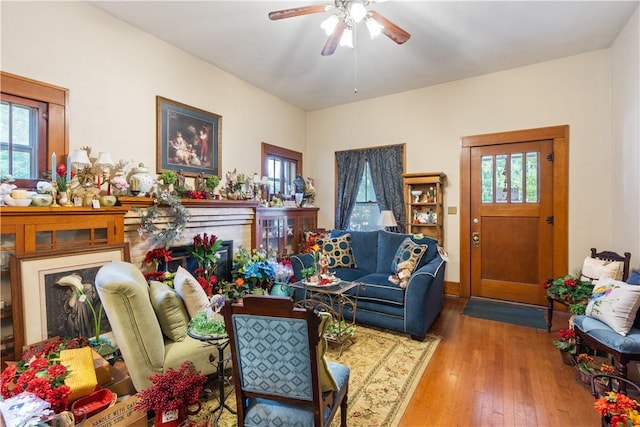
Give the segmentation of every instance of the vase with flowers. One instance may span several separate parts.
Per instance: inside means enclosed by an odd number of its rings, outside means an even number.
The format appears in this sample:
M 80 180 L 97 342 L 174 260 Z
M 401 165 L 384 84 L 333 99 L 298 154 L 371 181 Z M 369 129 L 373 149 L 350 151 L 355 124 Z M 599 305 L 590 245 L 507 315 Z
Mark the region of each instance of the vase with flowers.
M 67 368 L 60 363 L 60 351 L 66 349 L 73 349 L 87 346 L 87 341 L 83 338 L 66 339 L 56 338 L 29 347 L 23 352 L 21 360 L 14 364 L 8 365 L 2 372 L 1 376 L 0 393 L 4 400 L 24 392 L 30 392 L 51 404 L 51 409 L 57 413 L 67 410 L 70 403 L 68 399 L 71 395 L 71 388 L 63 382 L 69 374 Z
M 138 392 L 138 399 L 134 410 L 147 411 L 154 411 L 156 419 L 155 426 L 170 427 L 178 426 L 186 420 L 187 416 L 197 413 L 200 409 L 199 399 L 207 378 L 198 371 L 190 361 L 184 361 L 178 369 L 169 368 L 163 373 L 150 376 L 151 386 Z M 190 407 L 196 406 L 196 410 L 190 411 Z
M 580 275 L 568 275 L 555 279 L 548 279 L 543 285 L 549 297 L 563 302 L 569 306 L 569 311 L 573 314 L 580 315 L 585 313 L 586 307 L 594 286 L 589 280 L 581 280 Z
M 237 284 L 247 285 L 250 293 L 268 293 L 272 287 L 275 273 L 274 265 L 277 264 L 275 253 L 261 249 L 253 249 L 250 251 L 241 246 L 236 253 L 233 260 L 233 269 L 232 273 Z
M 294 273 L 292 265 L 289 260 L 282 260 L 274 265 L 274 284 L 271 289 L 271 295 L 278 296 L 285 296 L 287 297 L 291 295 L 291 288 L 289 287 L 289 283 Z

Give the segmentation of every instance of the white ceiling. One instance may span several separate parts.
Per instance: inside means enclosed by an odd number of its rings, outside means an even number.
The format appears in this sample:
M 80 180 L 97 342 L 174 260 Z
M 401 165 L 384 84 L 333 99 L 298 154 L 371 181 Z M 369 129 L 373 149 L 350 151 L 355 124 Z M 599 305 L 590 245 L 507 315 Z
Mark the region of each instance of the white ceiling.
M 334 106 L 554 59 L 609 47 L 638 6 L 639 1 L 392 1 L 373 3 L 369 6 L 411 34 L 411 39 L 401 46 L 382 35 L 371 41 L 363 22 L 356 30 L 356 50 L 339 46 L 334 55 L 326 57 L 319 55 L 327 39 L 319 24 L 329 16 L 328 12 L 273 21 L 267 18 L 268 12 L 287 8 L 326 3 L 321 0 L 295 1 L 89 1 L 92 5 L 307 111 Z

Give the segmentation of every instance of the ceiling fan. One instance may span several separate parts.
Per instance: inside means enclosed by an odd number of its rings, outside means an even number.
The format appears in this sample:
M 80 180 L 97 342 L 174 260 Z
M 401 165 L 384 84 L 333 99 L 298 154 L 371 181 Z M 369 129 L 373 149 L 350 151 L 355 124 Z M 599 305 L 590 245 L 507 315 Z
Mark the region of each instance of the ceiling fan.
M 332 55 L 339 45 L 353 47 L 353 27 L 364 19 L 372 39 L 381 32 L 398 44 L 403 44 L 410 38 L 410 34 L 377 12 L 366 8 L 376 0 L 334 0 L 334 4 L 320 4 L 286 9 L 270 12 L 268 16 L 272 20 L 276 20 L 329 11 L 336 12 L 321 24 L 328 37 L 321 53 L 324 56 Z

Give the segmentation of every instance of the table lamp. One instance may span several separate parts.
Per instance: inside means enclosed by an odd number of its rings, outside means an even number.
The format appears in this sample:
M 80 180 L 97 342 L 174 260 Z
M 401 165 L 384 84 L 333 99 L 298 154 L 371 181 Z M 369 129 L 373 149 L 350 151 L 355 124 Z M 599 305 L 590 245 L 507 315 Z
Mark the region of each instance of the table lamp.
M 392 211 L 388 210 L 382 210 L 380 214 L 378 221 L 378 225 L 384 227 L 385 230 L 390 231 L 397 231 L 397 223 L 393 215 Z

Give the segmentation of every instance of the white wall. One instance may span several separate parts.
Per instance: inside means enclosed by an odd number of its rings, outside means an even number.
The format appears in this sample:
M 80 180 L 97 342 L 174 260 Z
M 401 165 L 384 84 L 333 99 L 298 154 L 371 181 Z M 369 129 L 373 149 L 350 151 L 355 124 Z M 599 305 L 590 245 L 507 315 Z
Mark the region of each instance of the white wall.
M 260 144 L 261 140 L 305 153 L 305 174 L 315 177 L 321 228 L 334 226 L 334 151 L 352 148 L 407 143 L 407 172 L 443 171 L 448 175 L 445 206 L 459 206 L 459 172 L 460 136 L 566 124 L 570 125 L 569 269 L 577 268 L 590 247 L 632 251 L 634 266 L 638 265 L 640 239 L 638 159 L 638 11 L 630 21 L 613 48 L 305 114 L 297 108 L 82 2 L 1 2 L 1 70 L 70 89 L 70 149 L 89 144 L 96 151 L 110 151 L 115 158 L 130 158 L 155 166 L 155 96 L 158 95 L 222 115 L 222 172 L 235 168 L 248 174 L 260 170 Z M 459 217 L 448 215 L 446 219 L 446 246 L 452 259 L 447 269 L 447 281 L 459 280 Z
M 334 159 L 325 153 L 338 150 L 405 142 L 407 146 L 407 172 L 442 171 L 447 174 L 445 206 L 460 206 L 460 136 L 569 124 L 570 134 L 569 267 L 571 272 L 580 266 L 590 247 L 609 248 L 611 243 L 611 159 L 610 50 L 601 50 L 585 54 L 398 94 L 308 113 L 307 158 L 315 159 L 307 170 L 316 180 L 318 189 L 334 189 Z M 447 280 L 459 281 L 459 216 L 447 215 L 445 219 L 445 245 L 451 257 L 447 269 Z M 334 206 L 333 191 L 320 191 L 317 197 L 320 206 Z M 320 226 L 332 227 L 334 218 L 332 209 L 321 209 Z
M 637 269 L 640 263 L 640 112 L 640 10 L 638 8 L 612 46 L 612 157 L 610 166 L 612 187 L 612 223 L 610 231 L 612 238 L 612 248 L 619 252 L 629 251 L 632 255 L 632 265 Z
M 155 97 L 159 95 L 222 116 L 222 173 L 235 168 L 247 174 L 260 173 L 260 142 L 267 142 L 299 151 L 304 151 L 305 131 L 305 112 L 259 89 L 121 21 L 83 2 L 2 2 L 1 31 L 1 70 L 69 89 L 69 110 L 70 150 L 89 144 L 96 155 L 100 151 L 109 151 L 115 159 L 126 158 L 145 163 L 154 172 L 156 161 L 156 116 Z

